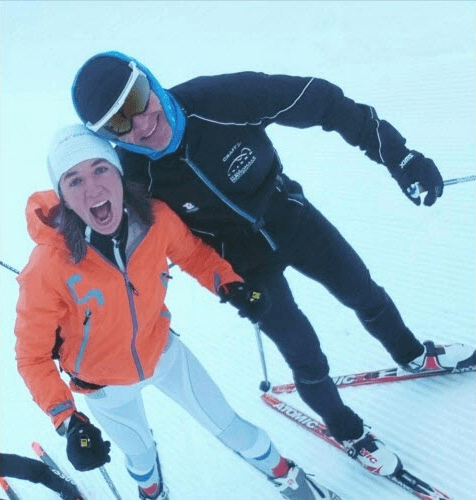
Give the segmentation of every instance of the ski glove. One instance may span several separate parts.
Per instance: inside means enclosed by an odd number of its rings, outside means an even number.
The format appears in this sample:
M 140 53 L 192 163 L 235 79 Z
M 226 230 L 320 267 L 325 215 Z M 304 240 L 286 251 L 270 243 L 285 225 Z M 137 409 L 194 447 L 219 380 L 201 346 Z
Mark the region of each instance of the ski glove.
M 419 193 L 413 185 L 415 183 L 419 183 L 422 191 L 427 191 L 424 201 L 424 206 L 431 206 L 435 203 L 437 198 L 442 196 L 443 190 L 443 179 L 438 169 L 433 161 L 416 151 L 410 151 L 398 165 L 390 170 L 392 176 L 397 182 L 404 193 L 414 204 L 419 205 L 421 204 Z
M 67 439 L 67 455 L 69 460 L 77 471 L 86 471 L 91 470 L 101 466 L 110 461 L 109 450 L 110 452 L 110 442 L 102 439 L 100 430 L 92 424 L 84 414 L 79 412 L 73 412 L 66 435 Z
M 219 289 L 218 293 L 222 302 L 230 302 L 234 307 L 238 309 L 238 314 L 242 317 L 249 319 L 253 323 L 258 323 L 269 309 L 271 305 L 268 295 L 264 290 L 259 290 L 243 282 L 233 282 L 222 285 Z

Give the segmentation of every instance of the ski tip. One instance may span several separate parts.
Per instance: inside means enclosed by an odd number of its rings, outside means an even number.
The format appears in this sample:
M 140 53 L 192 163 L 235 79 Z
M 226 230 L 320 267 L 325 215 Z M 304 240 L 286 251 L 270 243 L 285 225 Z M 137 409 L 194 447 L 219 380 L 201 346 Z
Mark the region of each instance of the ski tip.
M 452 498 L 447 494 L 439 490 L 436 490 L 437 494 L 440 495 L 438 499 L 439 500 L 452 500 Z
M 37 441 L 33 441 L 31 445 L 33 449 L 38 455 L 42 455 L 43 454 L 43 450 L 41 446 Z

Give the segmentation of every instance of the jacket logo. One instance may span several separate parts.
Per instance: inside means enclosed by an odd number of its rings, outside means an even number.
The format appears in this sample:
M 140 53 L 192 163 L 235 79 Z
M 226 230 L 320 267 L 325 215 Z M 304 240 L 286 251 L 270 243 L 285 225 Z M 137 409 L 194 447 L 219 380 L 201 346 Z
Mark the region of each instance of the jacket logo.
M 414 156 L 413 153 L 410 152 L 401 162 L 399 165 L 401 169 L 402 168 L 403 169 L 408 162 L 413 159 Z
M 242 143 L 240 142 L 235 143 L 233 146 L 228 152 L 222 159 L 223 162 L 226 162 L 232 155 L 241 145 Z
M 256 160 L 256 157 L 250 148 L 244 147 L 233 161 L 228 169 L 228 177 L 232 183 L 236 183 L 249 169 Z
M 92 300 L 96 300 L 99 306 L 103 306 L 105 301 L 102 292 L 98 289 L 93 289 L 88 291 L 83 297 L 79 297 L 75 289 L 75 285 L 82 280 L 82 276 L 78 274 L 73 274 L 67 281 L 67 285 L 74 299 L 77 304 L 82 305 Z
M 182 205 L 187 213 L 193 213 L 199 210 L 199 208 L 192 203 L 191 202 L 187 202 Z

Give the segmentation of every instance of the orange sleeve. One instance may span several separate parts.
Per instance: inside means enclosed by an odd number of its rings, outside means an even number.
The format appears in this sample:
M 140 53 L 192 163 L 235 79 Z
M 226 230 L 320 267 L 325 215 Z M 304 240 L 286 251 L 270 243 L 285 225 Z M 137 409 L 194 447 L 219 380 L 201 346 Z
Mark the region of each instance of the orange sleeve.
M 219 256 L 214 249 L 204 243 L 200 238 L 196 237 L 177 215 L 167 206 L 163 204 L 165 211 L 160 217 L 166 216 L 167 220 L 167 233 L 169 237 L 167 251 L 167 256 L 182 269 L 195 278 L 201 284 L 217 295 L 219 287 L 224 284 L 237 281 L 242 282 L 244 281 L 242 277 L 235 273 L 229 262 Z
M 73 396 L 67 385 L 62 379 L 55 363 L 52 358 L 52 351 L 56 338 L 56 330 L 67 308 L 55 286 L 54 279 L 58 271 L 50 257 L 45 255 L 37 246 L 33 251 L 28 265 L 21 273 L 17 279 L 20 287 L 15 328 L 16 342 L 15 350 L 18 370 L 26 384 L 34 400 L 51 419 L 56 429 L 75 409 Z

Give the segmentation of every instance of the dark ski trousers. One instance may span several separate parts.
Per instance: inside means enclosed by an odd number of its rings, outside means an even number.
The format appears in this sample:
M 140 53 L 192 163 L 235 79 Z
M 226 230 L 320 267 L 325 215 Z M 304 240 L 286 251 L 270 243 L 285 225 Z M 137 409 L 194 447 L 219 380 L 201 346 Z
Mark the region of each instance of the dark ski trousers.
M 18 455 L 1 453 L 0 456 L 0 476 L 27 480 L 34 483 L 40 483 L 49 488 L 57 492 L 61 492 L 65 485 L 65 481 L 51 470 L 47 465 L 40 461 Z
M 295 302 L 291 291 L 283 272 L 288 265 L 322 285 L 340 302 L 354 311 L 366 330 L 381 343 L 397 363 L 408 362 L 423 352 L 423 346 L 405 325 L 395 305 L 384 289 L 373 281 L 367 268 L 356 252 L 332 224 L 314 207 L 302 197 L 297 199 L 289 198 L 273 208 L 273 217 L 265 226 L 279 247 L 279 251 L 271 252 L 260 233 L 240 242 L 232 241 L 225 247 L 229 250 L 224 255 L 244 278 L 257 286 L 265 287 L 270 295 L 272 306 L 261 322 L 261 329 L 275 343 L 292 370 L 297 389 L 302 399 L 315 411 L 321 415 L 335 437 L 340 440 L 358 437 L 362 434 L 362 420 L 343 403 L 329 374 L 329 366 L 313 327 Z

